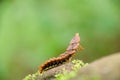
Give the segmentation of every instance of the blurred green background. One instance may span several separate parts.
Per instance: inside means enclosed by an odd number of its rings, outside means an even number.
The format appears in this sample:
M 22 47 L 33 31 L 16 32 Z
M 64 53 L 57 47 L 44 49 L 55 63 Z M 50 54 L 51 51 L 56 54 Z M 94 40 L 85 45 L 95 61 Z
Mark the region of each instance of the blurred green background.
M 0 0 L 0 80 L 20 80 L 22 79 L 27 75 L 31 73 L 35 73 L 38 69 L 39 64 L 40 65 L 46 60 L 50 58 L 55 57 L 64 52 L 69 43 L 69 42 L 76 32 L 80 32 L 79 33 L 81 37 L 81 44 L 84 46 L 85 50 L 79 53 L 78 53 L 76 58 L 83 60 L 85 62 L 90 62 L 103 56 L 111 54 L 120 51 L 120 0 Z

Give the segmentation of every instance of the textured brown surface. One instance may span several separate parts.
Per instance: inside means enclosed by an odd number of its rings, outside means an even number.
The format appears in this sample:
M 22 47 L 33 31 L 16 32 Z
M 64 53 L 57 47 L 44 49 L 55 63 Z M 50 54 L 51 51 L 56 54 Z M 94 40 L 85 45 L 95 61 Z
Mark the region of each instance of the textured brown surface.
M 84 76 L 88 77 L 89 78 L 98 77 L 98 80 L 120 80 L 120 53 L 117 53 L 106 57 L 100 58 L 102 59 L 97 60 L 85 67 L 80 69 L 77 76 L 74 78 L 70 80 L 83 80 Z
M 120 80 L 120 53 L 117 53 L 106 57 L 104 57 L 91 63 L 89 63 L 89 65 L 80 69 L 77 74 L 76 77 L 75 77 L 69 80 L 85 80 L 84 78 L 88 78 L 87 80 L 93 80 L 90 78 L 97 77 L 98 77 L 98 80 Z M 67 71 L 71 71 L 71 66 L 72 68 L 73 64 L 69 62 L 69 63 L 64 64 L 60 66 L 53 68 L 45 72 L 42 77 L 40 76 L 36 77 L 36 80 L 55 80 L 54 75 L 59 72 L 61 72 L 64 67 Z M 95 80 L 97 80 L 96 78 Z

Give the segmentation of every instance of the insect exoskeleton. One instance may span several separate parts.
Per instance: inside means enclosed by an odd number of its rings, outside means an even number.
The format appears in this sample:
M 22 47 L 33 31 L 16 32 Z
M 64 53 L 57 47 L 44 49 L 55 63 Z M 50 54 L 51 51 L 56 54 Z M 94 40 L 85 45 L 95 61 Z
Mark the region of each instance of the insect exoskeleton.
M 64 53 L 59 55 L 56 59 L 55 57 L 48 60 L 43 64 L 39 67 L 39 72 L 42 73 L 42 72 L 50 69 L 63 64 L 69 61 L 70 61 L 73 56 L 79 49 L 79 47 L 81 51 L 83 49 L 81 45 L 79 44 L 80 42 L 80 38 L 78 33 L 77 32 L 70 42 L 68 47 Z

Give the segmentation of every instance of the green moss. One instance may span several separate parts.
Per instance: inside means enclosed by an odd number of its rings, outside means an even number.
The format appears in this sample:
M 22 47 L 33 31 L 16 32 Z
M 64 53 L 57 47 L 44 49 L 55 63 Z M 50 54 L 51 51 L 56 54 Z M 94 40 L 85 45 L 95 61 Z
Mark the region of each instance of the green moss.
M 63 69 L 63 73 L 59 73 L 55 75 L 56 79 L 57 80 L 69 80 L 71 78 L 76 76 L 77 75 L 77 71 L 82 67 L 87 65 L 87 63 L 85 63 L 80 60 L 74 60 L 71 62 L 75 65 L 71 68 L 74 70 L 68 73 L 65 69 Z
M 81 80 L 102 80 L 99 75 L 95 74 L 96 75 L 88 76 L 87 75 L 81 76 Z
M 82 60 L 74 60 L 71 62 L 75 65 L 72 67 L 73 71 L 77 71 L 82 67 L 88 65 L 88 63 L 84 63 Z
M 24 80 L 35 80 L 36 76 L 40 76 L 43 75 L 38 72 L 34 73 L 36 74 L 30 74 L 23 79 Z
M 72 77 L 75 77 L 76 75 L 75 71 L 74 73 L 73 71 L 68 74 L 68 72 L 64 71 L 61 75 L 60 73 L 55 75 L 56 79 L 57 80 L 67 80 Z
M 77 75 L 77 71 L 82 67 L 87 65 L 87 63 L 84 63 L 80 60 L 74 60 L 71 62 L 75 65 L 72 67 L 72 71 L 68 73 L 65 69 L 64 67 L 62 72 L 64 73 L 59 73 L 55 75 L 55 79 L 56 78 L 55 80 L 69 80 L 71 78 L 76 76 Z M 38 76 L 42 76 L 43 75 L 38 72 L 34 73 L 36 74 L 30 74 L 23 79 L 24 80 L 36 80 L 34 79 Z

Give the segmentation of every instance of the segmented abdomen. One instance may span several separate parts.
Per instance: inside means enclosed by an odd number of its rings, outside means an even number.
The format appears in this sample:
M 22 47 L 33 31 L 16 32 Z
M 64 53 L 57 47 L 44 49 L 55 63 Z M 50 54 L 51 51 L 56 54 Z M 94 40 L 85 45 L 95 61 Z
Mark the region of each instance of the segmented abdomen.
M 71 40 L 68 47 L 64 53 L 59 55 L 57 58 L 53 58 L 47 61 L 39 67 L 39 72 L 42 73 L 42 72 L 50 69 L 63 64 L 69 61 L 70 59 L 71 61 L 72 56 L 78 51 L 79 47 L 80 38 L 78 33 L 76 33 L 75 37 Z M 80 49 L 83 49 L 81 46 Z

